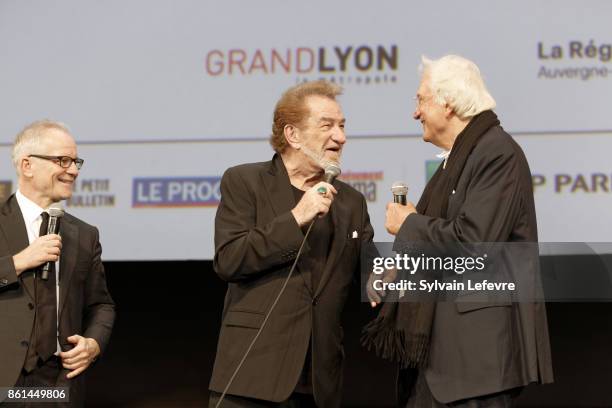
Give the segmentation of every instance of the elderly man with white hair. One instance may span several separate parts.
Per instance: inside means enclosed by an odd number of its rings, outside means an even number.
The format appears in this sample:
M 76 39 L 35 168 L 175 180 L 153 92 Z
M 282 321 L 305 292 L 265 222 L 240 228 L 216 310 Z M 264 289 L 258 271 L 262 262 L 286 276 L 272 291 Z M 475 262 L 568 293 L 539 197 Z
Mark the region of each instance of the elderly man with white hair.
M 450 55 L 436 60 L 423 59 L 421 82 L 417 92 L 414 116 L 423 125 L 423 139 L 443 149 L 444 160 L 428 183 L 416 207 L 409 201 L 406 206 L 389 202 L 386 214 L 386 229 L 400 242 L 415 242 L 460 247 L 466 243 L 537 243 L 537 228 L 531 176 L 528 164 L 520 147 L 502 127 L 493 109 L 496 103 L 487 90 L 477 65 L 461 56 Z M 544 383 L 552 382 L 552 368 L 545 307 L 535 299 L 516 302 L 499 300 L 470 302 L 448 301 L 385 303 L 378 317 L 366 330 L 365 344 L 373 347 L 384 356 L 396 356 L 401 368 L 398 385 L 400 406 L 415 407 L 512 407 L 524 385 L 534 382 Z M 538 271 L 523 271 L 519 273 L 536 275 Z

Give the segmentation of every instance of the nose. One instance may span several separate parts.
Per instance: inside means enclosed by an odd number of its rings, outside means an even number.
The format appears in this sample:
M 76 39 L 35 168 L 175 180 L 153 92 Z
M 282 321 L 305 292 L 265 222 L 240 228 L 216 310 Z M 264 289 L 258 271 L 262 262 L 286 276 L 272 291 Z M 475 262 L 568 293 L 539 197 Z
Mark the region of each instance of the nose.
M 73 161 L 69 167 L 66 170 L 67 173 L 76 177 L 78 175 L 79 171 L 75 162 Z
M 345 132 L 343 127 L 338 126 L 335 132 L 333 133 L 332 138 L 335 142 L 341 145 L 345 144 L 346 140 L 346 137 Z
M 421 111 L 419 107 L 417 106 L 414 111 L 413 114 L 413 119 L 418 120 L 420 120 L 421 116 Z

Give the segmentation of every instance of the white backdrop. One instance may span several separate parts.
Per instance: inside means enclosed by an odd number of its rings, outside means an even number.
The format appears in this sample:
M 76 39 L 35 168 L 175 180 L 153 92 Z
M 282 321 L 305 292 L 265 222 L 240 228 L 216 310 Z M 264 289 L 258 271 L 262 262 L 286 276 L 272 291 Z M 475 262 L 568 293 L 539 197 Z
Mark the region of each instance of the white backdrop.
M 612 170 L 607 153 L 612 150 L 612 116 L 610 110 L 612 52 L 611 3 L 604 1 L 511 1 L 501 2 L 311 1 L 303 3 L 280 1 L 82 1 L 39 1 L 3 0 L 0 4 L 0 158 L 0 187 L 15 189 L 15 177 L 10 162 L 10 145 L 16 133 L 27 123 L 44 117 L 67 122 L 80 144 L 79 154 L 86 160 L 70 211 L 101 229 L 105 259 L 211 259 L 213 252 L 213 221 L 218 199 L 218 180 L 228 165 L 269 159 L 273 153 L 267 143 L 274 104 L 283 90 L 299 81 L 324 78 L 344 84 L 343 102 L 349 138 L 342 165 L 347 180 L 365 193 L 378 240 L 389 240 L 383 226 L 384 208 L 392 181 L 403 180 L 410 185 L 410 198 L 416 202 L 426 180 L 426 161 L 435 160 L 436 148 L 420 141 L 420 124 L 412 120 L 413 98 L 419 80 L 417 68 L 422 54 L 435 58 L 448 53 L 459 53 L 477 62 L 498 105 L 497 112 L 504 126 L 524 148 L 534 175 L 540 237 L 543 241 L 611 241 Z

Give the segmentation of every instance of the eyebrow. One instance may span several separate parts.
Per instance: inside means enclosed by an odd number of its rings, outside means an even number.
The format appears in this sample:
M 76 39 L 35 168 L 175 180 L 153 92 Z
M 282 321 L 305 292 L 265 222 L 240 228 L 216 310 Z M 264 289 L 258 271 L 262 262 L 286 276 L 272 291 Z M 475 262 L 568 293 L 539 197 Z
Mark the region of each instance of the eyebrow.
M 322 117 L 319 121 L 319 123 L 324 122 L 336 122 L 336 119 L 334 118 L 326 117 Z M 346 122 L 346 118 L 343 117 L 339 122 Z

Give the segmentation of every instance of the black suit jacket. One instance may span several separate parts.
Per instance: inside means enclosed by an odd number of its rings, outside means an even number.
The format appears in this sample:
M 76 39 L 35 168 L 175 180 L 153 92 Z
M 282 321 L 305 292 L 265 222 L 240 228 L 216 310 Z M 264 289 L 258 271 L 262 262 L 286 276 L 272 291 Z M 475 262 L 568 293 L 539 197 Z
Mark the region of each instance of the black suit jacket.
M 513 302 L 497 297 L 494 302 L 470 301 L 468 296 L 453 302 L 439 302 L 436 307 L 430 345 L 430 358 L 424 374 L 433 395 L 443 403 L 494 393 L 534 382 L 552 382 L 552 368 L 545 305 L 537 302 Z M 408 215 L 395 239 L 407 242 L 413 241 L 440 243 L 465 242 L 513 242 L 518 243 L 537 242 L 537 228 L 531 176 L 528 164 L 520 147 L 499 125 L 485 133 L 468 158 L 455 190 L 449 199 L 447 219 L 435 218 L 419 214 Z M 526 273 L 537 272 L 537 268 L 519 272 L 501 264 L 508 270 L 496 271 L 501 276 L 508 274 L 518 281 L 523 280 Z M 529 289 L 537 296 L 539 277 L 530 275 Z M 479 298 L 481 294 L 470 295 Z
M 343 333 L 341 325 L 341 314 L 350 284 L 358 275 L 361 246 L 362 242 L 372 242 L 373 234 L 363 196 L 347 184 L 335 180 L 338 193 L 330 210 L 335 234 L 318 288 L 312 289 L 311 272 L 303 267 L 300 261 L 285 291 L 258 340 L 229 391 L 230 394 L 278 402 L 287 399 L 294 390 L 303 367 L 310 340 L 312 349 L 313 389 L 316 402 L 320 407 L 339 407 L 341 399 L 343 348 Z M 222 324 L 210 389 L 221 393 L 252 339 L 286 277 L 304 236 L 290 211 L 296 204 L 286 170 L 281 158 L 277 154 L 272 161 L 242 165 L 228 169 L 223 176 L 221 184 L 221 201 L 216 217 L 214 266 L 218 275 L 229 283 L 223 313 Z M 307 245 L 301 258 L 310 256 Z
M 76 334 L 96 339 L 103 353 L 109 340 L 115 316 L 114 304 L 108 292 L 101 257 L 101 248 L 97 229 L 66 213 L 61 222 L 60 231 L 63 245 L 60 262 L 59 337 L 62 350 L 67 351 L 73 347 L 65 338 Z M 25 271 L 17 278 L 12 257 L 29 245 L 25 223 L 14 194 L 0 208 L 0 328 L 0 387 L 13 387 L 21 372 L 27 352 L 34 321 L 34 271 Z

